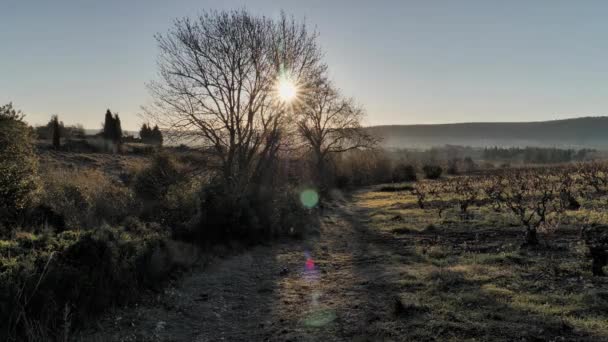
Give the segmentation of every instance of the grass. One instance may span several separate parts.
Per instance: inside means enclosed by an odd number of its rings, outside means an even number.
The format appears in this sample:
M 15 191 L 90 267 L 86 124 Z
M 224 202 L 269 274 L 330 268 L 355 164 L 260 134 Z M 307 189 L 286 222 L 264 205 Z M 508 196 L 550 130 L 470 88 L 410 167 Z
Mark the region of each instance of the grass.
M 412 256 L 391 266 L 391 272 L 400 274 L 397 284 L 401 291 L 397 296 L 410 298 L 410 302 L 424 305 L 423 312 L 412 315 L 405 321 L 407 340 L 495 340 L 499 341 L 524 340 L 608 340 L 608 280 L 591 276 L 589 260 L 583 257 L 584 247 L 578 239 L 576 225 L 564 226 L 551 235 L 542 236 L 547 247 L 529 250 L 521 249 L 521 228 L 513 225 L 509 216 L 485 207 L 472 209 L 474 219 L 463 221 L 457 215 L 457 210 L 448 210 L 440 217 L 432 210 L 415 208 L 401 209 L 416 200 L 410 193 L 373 191 L 360 191 L 355 196 L 356 205 L 371 214 L 370 229 L 391 234 L 402 242 Z M 603 220 L 607 217 L 602 211 L 581 211 L 568 213 L 567 222 L 572 223 L 590 215 Z

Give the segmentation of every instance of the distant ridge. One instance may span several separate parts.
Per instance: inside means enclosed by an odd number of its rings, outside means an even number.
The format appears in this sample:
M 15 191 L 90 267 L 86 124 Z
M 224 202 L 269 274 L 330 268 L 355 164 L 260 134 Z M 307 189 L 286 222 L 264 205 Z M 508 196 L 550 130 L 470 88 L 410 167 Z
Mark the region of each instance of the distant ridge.
M 438 124 L 404 125 L 393 125 L 371 126 L 367 128 L 369 132 L 383 139 L 382 146 L 392 148 L 426 148 L 434 146 L 451 145 L 459 145 L 475 147 L 496 146 L 526 146 L 572 148 L 585 148 L 608 149 L 608 117 L 603 115 L 598 117 L 585 117 L 547 121 L 523 122 L 481 122 Z

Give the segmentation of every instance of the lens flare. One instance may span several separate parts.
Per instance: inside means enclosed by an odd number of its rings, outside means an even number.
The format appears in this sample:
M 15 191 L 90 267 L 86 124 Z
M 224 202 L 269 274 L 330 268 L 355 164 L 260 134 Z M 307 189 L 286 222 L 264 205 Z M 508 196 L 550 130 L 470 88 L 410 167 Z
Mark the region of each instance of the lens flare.
M 323 327 L 333 322 L 337 317 L 335 311 L 322 303 L 322 294 L 319 290 L 315 290 L 314 288 L 318 288 L 321 275 L 317 266 L 315 263 L 314 259 L 309 251 L 304 251 L 304 268 L 302 272 L 305 281 L 306 281 L 313 286 L 310 296 L 311 299 L 309 307 L 302 322 L 307 327 L 316 328 Z
M 300 193 L 300 200 L 303 206 L 310 209 L 314 207 L 318 204 L 319 199 L 319 195 L 318 194 L 315 190 L 311 189 L 306 189 Z
M 336 319 L 336 315 L 334 311 L 330 309 L 320 309 L 322 310 L 317 310 L 309 314 L 304 320 L 304 325 L 310 327 L 314 327 L 318 328 L 327 325 Z

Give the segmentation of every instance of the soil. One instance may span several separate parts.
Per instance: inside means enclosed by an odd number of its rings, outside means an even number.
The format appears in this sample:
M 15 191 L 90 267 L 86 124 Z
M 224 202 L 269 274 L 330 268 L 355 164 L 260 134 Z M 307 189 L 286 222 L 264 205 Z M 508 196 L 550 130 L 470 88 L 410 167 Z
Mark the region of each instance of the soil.
M 320 219 L 319 234 L 307 238 L 257 247 L 236 255 L 199 266 L 157 296 L 134 307 L 124 308 L 109 313 L 92 329 L 79 335 L 82 341 L 434 341 L 604 341 L 606 336 L 601 323 L 605 306 L 603 300 L 607 283 L 602 279 L 584 278 L 567 250 L 575 237 L 568 233 L 560 234 L 542 251 L 524 250 L 521 255 L 471 264 L 464 262 L 475 255 L 501 255 L 506 245 L 514 245 L 521 241 L 521 229 L 488 227 L 476 229 L 452 227 L 448 229 L 431 227 L 420 231 L 405 229 L 380 229 L 372 223 L 374 212 L 351 201 L 341 200 L 324 206 Z M 592 302 L 563 309 L 563 318 L 533 310 L 551 308 L 559 311 L 559 298 L 564 291 L 592 295 Z M 587 318 L 597 317 L 595 332 L 579 320 L 567 321 L 574 309 Z M 534 302 L 523 302 L 529 310 L 513 304 L 518 295 L 534 299 L 543 295 L 545 306 L 534 306 Z M 387 222 L 394 224 L 391 215 L 387 216 Z
M 383 339 L 389 336 L 365 335 L 374 324 L 389 324 L 395 319 L 394 298 L 390 286 L 394 283 L 379 265 L 393 256 L 401 243 L 389 234 L 380 234 L 366 229 L 364 212 L 351 210 L 343 204 L 335 204 L 324 209 L 318 236 L 299 241 L 292 241 L 270 246 L 261 246 L 205 267 L 200 267 L 150 302 L 112 312 L 99 322 L 95 331 L 84 334 L 83 340 L 115 341 L 361 341 Z

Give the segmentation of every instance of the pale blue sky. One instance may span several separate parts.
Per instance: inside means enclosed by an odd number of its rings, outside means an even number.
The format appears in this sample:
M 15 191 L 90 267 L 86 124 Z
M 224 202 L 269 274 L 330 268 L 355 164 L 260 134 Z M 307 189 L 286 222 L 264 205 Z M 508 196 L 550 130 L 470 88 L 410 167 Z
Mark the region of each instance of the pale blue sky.
M 120 113 L 125 128 L 134 129 L 140 125 L 140 106 L 150 101 L 144 84 L 155 77 L 157 49 L 153 34 L 167 31 L 175 17 L 195 15 L 203 9 L 247 8 L 255 13 L 276 16 L 283 10 L 317 27 L 333 79 L 345 94 L 355 97 L 367 110 L 366 124 L 397 124 L 478 121 L 522 121 L 608 114 L 608 1 L 559 1 L 555 0 L 473 1 L 303 1 L 108 0 L 102 1 L 72 0 L 0 0 L 0 104 L 11 101 L 25 112 L 31 123 L 43 123 L 56 112 L 65 123 L 82 123 L 88 128 L 98 128 L 108 107 Z

